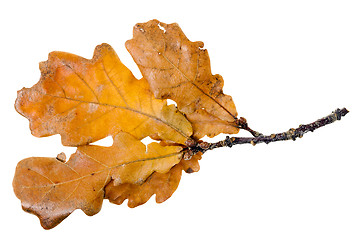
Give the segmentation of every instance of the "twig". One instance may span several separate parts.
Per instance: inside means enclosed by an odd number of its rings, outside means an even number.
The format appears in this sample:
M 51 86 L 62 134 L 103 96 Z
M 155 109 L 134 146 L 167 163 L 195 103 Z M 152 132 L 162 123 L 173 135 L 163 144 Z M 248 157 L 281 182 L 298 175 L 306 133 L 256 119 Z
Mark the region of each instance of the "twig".
M 231 147 L 235 145 L 242 144 L 249 144 L 255 145 L 261 143 L 266 143 L 289 140 L 295 140 L 302 137 L 306 133 L 310 131 L 311 132 L 321 127 L 332 123 L 339 120 L 349 112 L 345 107 L 341 109 L 337 109 L 329 115 L 320 119 L 316 120 L 315 122 L 303 125 L 299 125 L 296 129 L 292 128 L 285 132 L 274 134 L 269 135 L 265 136 L 260 134 L 254 137 L 231 137 L 227 136 L 226 139 L 215 143 L 201 142 L 198 143 L 194 146 L 188 148 L 184 155 L 184 160 L 189 159 L 198 152 L 202 152 L 203 153 L 209 150 L 222 147 Z
M 258 137 L 263 135 L 263 134 L 256 131 L 255 131 L 249 127 L 246 119 L 242 117 L 240 117 L 240 118 L 236 120 L 236 122 L 237 126 L 241 129 L 243 129 L 251 133 L 253 137 Z

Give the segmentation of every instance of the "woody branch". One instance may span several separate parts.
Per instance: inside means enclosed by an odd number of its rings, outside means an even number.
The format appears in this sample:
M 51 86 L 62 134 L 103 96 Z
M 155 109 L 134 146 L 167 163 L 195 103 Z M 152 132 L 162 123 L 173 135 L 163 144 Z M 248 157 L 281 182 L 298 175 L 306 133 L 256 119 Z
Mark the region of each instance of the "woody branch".
M 260 134 L 256 136 L 252 137 L 231 137 L 227 136 L 226 139 L 215 143 L 201 142 L 197 143 L 195 146 L 189 147 L 185 151 L 184 155 L 184 159 L 189 159 L 198 152 L 205 152 L 216 148 L 225 147 L 231 147 L 235 145 L 242 144 L 249 144 L 255 145 L 261 143 L 265 143 L 267 144 L 273 142 L 291 140 L 295 140 L 302 137 L 306 132 L 312 132 L 317 129 L 324 126 L 332 123 L 339 120 L 349 112 L 345 107 L 341 109 L 337 109 L 327 116 L 308 124 L 303 124 L 296 128 L 292 128 L 285 132 L 275 134 L 267 135 L 267 136 Z

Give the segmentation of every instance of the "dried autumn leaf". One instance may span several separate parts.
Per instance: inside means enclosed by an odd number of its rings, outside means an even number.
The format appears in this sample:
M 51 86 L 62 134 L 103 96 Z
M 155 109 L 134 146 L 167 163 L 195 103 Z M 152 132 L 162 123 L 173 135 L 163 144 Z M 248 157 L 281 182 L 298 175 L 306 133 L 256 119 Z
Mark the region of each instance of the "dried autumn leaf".
M 118 204 L 118 205 L 122 204 L 125 199 L 128 199 L 128 206 L 132 208 L 140 205 L 145 203 L 149 200 L 152 195 L 156 194 L 156 202 L 161 203 L 167 200 L 174 193 L 178 186 L 181 178 L 182 169 L 183 170 L 189 173 L 199 171 L 199 164 L 198 162 L 201 158 L 202 153 L 199 152 L 189 160 L 182 160 L 177 164 L 173 167 L 166 173 L 155 172 L 147 178 L 145 182 L 140 185 L 128 183 L 116 185 L 114 181 L 112 181 L 106 186 L 105 191 L 105 197 L 112 203 Z
M 222 90 L 224 82 L 220 75 L 212 75 L 210 67 L 210 60 L 206 49 L 202 49 L 203 42 L 190 42 L 177 24 L 165 24 L 155 20 L 145 23 L 135 25 L 133 32 L 133 39 L 126 42 L 126 47 L 139 67 L 142 74 L 148 81 L 152 91 L 157 98 L 164 99 L 168 98 L 175 101 L 180 111 L 184 113 L 193 126 L 194 130 L 194 138 L 199 139 L 206 135 L 212 137 L 220 133 L 237 133 L 239 129 L 236 118 L 237 114 L 235 106 L 230 96 L 223 94 Z
M 155 99 L 149 89 L 148 83 L 143 79 L 137 80 L 126 66 L 122 64 L 115 52 L 108 44 L 103 44 L 96 47 L 93 58 L 89 60 L 69 53 L 59 52 L 50 52 L 48 61 L 40 63 L 41 77 L 40 81 L 31 88 L 25 88 L 18 92 L 18 97 L 15 104 L 16 110 L 30 120 L 30 128 L 33 135 L 41 137 L 60 133 L 64 145 L 78 146 L 96 141 L 109 135 L 113 135 L 121 130 L 130 133 L 139 139 L 156 134 L 162 139 L 182 143 L 192 135 L 192 127 L 185 117 L 173 105 L 167 106 L 166 101 Z
M 44 158 L 34 157 L 25 159 L 20 162 L 17 167 L 13 183 L 14 190 L 16 195 L 22 202 L 23 209 L 38 216 L 43 227 L 47 229 L 54 227 L 58 224 L 76 209 L 81 209 L 88 215 L 93 215 L 100 211 L 104 195 L 104 188 L 111 180 L 113 185 L 123 184 L 139 184 L 143 182 L 152 174 L 156 172 L 165 174 L 175 165 L 181 160 L 183 148 L 178 146 L 163 146 L 158 143 L 152 143 L 146 146 L 129 134 L 120 132 L 115 138 L 113 146 L 107 147 L 88 145 L 78 147 L 77 151 L 70 158 L 66 163 L 55 158 Z

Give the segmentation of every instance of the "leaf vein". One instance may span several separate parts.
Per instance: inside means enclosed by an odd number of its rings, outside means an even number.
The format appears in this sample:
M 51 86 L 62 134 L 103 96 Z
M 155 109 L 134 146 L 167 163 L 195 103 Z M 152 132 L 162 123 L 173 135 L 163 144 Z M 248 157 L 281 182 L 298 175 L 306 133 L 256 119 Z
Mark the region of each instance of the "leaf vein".
M 173 129 L 183 136 L 187 138 L 191 137 L 189 136 L 181 130 L 175 126 L 169 123 L 168 123 L 161 119 L 153 115 L 143 112 L 141 112 L 135 109 L 123 106 L 121 106 L 110 104 L 98 102 L 86 101 L 72 98 L 60 96 L 53 95 L 45 93 L 38 91 L 39 93 L 44 95 L 47 96 L 56 98 L 65 99 L 71 101 L 75 101 L 88 104 L 99 104 L 97 105 L 112 107 L 126 110 L 134 112 L 145 116 L 162 123 Z M 33 89 L 33 91 L 37 91 L 38 90 Z

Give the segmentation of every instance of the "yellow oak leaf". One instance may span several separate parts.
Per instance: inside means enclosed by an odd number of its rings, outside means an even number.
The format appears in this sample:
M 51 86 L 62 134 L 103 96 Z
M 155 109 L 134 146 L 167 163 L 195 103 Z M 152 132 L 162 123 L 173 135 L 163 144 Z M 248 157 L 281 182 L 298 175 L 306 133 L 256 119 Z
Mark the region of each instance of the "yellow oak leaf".
M 40 63 L 41 77 L 40 81 L 32 87 L 20 90 L 15 105 L 17 111 L 29 119 L 32 134 L 38 137 L 61 134 L 63 145 L 77 146 L 87 144 L 122 131 L 130 133 L 139 139 L 156 134 L 162 139 L 179 143 L 184 143 L 192 134 L 192 126 L 183 115 L 178 111 L 174 105 L 166 106 L 166 101 L 155 99 L 149 88 L 148 83 L 143 79 L 137 80 L 130 71 L 120 60 L 113 49 L 107 44 L 103 44 L 96 47 L 93 58 L 89 60 L 69 53 L 59 52 L 53 52 L 49 54 L 49 59 L 45 62 Z

